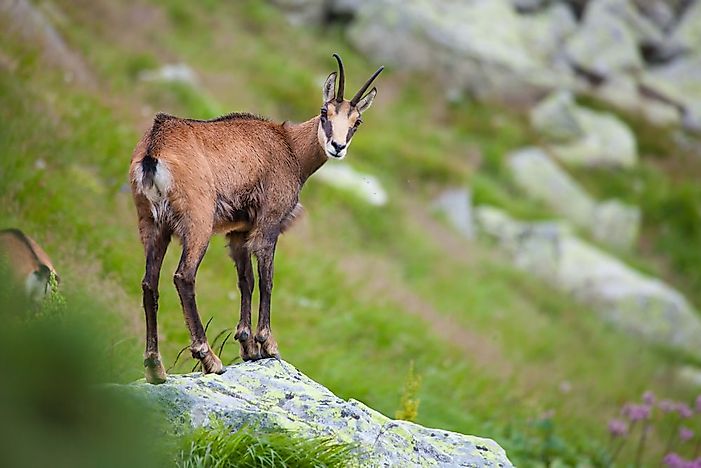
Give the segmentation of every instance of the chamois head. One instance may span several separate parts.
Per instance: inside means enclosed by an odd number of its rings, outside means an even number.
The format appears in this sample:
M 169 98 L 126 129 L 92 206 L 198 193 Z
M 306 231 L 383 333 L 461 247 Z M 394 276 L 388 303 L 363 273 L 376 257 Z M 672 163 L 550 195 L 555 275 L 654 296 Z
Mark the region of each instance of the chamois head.
M 385 67 L 380 67 L 365 83 L 350 101 L 344 99 L 345 74 L 343 64 L 340 57 L 334 53 L 333 57 L 337 59 L 339 70 L 338 76 L 339 80 L 337 92 L 336 85 L 337 72 L 332 72 L 325 81 L 323 88 L 323 99 L 324 103 L 321 109 L 318 131 L 318 139 L 328 158 L 344 159 L 348 147 L 354 134 L 361 123 L 361 114 L 370 107 L 377 93 L 375 86 L 366 95 L 365 93 L 369 86 Z

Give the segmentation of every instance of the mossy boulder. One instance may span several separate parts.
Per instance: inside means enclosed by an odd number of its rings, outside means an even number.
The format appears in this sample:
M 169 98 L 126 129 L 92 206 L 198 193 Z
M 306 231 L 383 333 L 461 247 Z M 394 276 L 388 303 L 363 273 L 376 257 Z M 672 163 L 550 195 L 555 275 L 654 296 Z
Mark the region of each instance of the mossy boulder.
M 439 466 L 506 467 L 512 466 L 503 449 L 493 440 L 424 427 L 410 422 L 393 420 L 355 400 L 345 401 L 286 362 L 272 359 L 230 365 L 222 375 L 204 375 L 197 373 L 182 375 L 170 375 L 163 385 L 150 385 L 141 380 L 125 387 L 165 406 L 167 414 L 174 424 L 206 428 L 218 420 L 235 430 L 245 425 L 261 431 L 289 431 L 299 437 L 330 437 L 340 443 L 354 444 L 361 466 Z

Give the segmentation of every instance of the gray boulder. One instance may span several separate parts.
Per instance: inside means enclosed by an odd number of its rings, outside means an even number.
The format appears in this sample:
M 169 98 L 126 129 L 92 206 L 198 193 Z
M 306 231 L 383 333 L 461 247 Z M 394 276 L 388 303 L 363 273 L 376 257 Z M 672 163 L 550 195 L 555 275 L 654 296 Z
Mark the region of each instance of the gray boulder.
M 619 260 L 574 236 L 566 227 L 554 222 L 528 223 L 515 220 L 502 211 L 491 207 L 476 207 L 475 218 L 480 232 L 496 240 L 517 267 L 540 278 L 560 290 L 572 295 L 582 302 L 589 305 L 607 321 L 617 327 L 654 343 L 677 349 L 696 357 L 701 357 L 701 320 L 682 294 L 659 280 L 645 275 L 629 267 Z
M 352 168 L 348 163 L 337 162 L 334 164 L 327 164 L 321 167 L 314 176 L 312 180 L 321 182 L 351 194 L 363 201 L 369 204 L 377 206 L 384 206 L 388 201 L 388 196 L 380 182 L 375 176 L 360 172 Z
M 547 4 L 551 3 L 551 0 L 511 0 L 513 5 L 517 11 L 524 13 L 528 13 L 532 12 L 537 11 L 545 7 Z
M 683 114 L 682 123 L 686 128 L 701 133 L 701 84 L 701 51 L 699 54 L 678 59 L 666 65 L 652 68 L 643 75 L 641 79 L 642 86 L 651 94 L 658 96 L 680 108 Z
M 145 395 L 148 399 L 162 403 L 174 425 L 188 424 L 194 427 L 206 427 L 219 420 L 234 430 L 246 425 L 265 431 L 287 431 L 304 438 L 329 437 L 339 443 L 357 444 L 356 450 L 361 466 L 439 466 L 512 467 L 503 449 L 492 440 L 424 427 L 410 422 L 392 420 L 355 400 L 344 401 L 284 361 L 268 359 L 229 366 L 223 375 L 203 375 L 198 373 L 185 375 L 170 375 L 164 384 L 155 386 L 141 381 L 123 387 L 127 391 Z
M 512 177 L 517 185 L 529 196 L 546 204 L 558 214 L 578 226 L 590 232 L 595 239 L 614 247 L 623 249 L 631 247 L 636 241 L 640 223 L 640 212 L 638 208 L 626 205 L 619 201 L 613 200 L 598 203 L 588 195 L 574 179 L 556 164 L 540 148 L 526 148 L 511 153 L 507 158 Z
M 637 161 L 637 144 L 634 134 L 628 126 L 613 114 L 604 112 L 598 112 L 576 105 L 572 94 L 567 91 L 558 91 L 553 93 L 531 110 L 530 119 L 532 126 L 541 134 L 553 142 L 547 147 L 560 160 L 568 164 L 591 167 L 603 166 L 608 167 L 633 167 Z
M 606 82 L 592 90 L 592 94 L 611 104 L 616 108 L 634 115 L 642 115 L 649 123 L 663 127 L 678 126 L 681 122 L 681 114 L 679 106 L 673 104 L 666 100 L 647 95 L 639 91 L 640 86 L 637 79 L 628 75 L 617 75 L 609 78 Z
M 291 24 L 299 26 L 313 24 L 320 24 L 323 18 L 325 0 L 272 0 L 272 3 L 281 9 Z
M 676 9 L 679 7 L 674 3 L 681 3 L 677 0 L 636 0 L 636 5 L 643 14 L 662 31 L 668 31 L 672 28 L 676 21 Z
M 520 16 L 509 0 L 469 0 L 462 2 L 439 0 L 432 2 L 416 0 L 379 0 L 361 5 L 348 32 L 350 41 L 359 49 L 379 62 L 405 68 L 429 71 L 441 77 L 446 84 L 448 94 L 454 94 L 456 90 L 465 91 L 479 98 L 523 102 L 529 102 L 558 85 L 575 85 L 571 70 L 558 66 L 558 45 L 574 26 L 574 19 L 566 7 L 559 5 L 534 15 Z
M 434 202 L 434 208 L 445 215 L 452 226 L 464 237 L 470 239 L 474 239 L 474 230 L 472 212 L 471 194 L 467 189 L 461 188 L 457 188 L 447 190 L 440 194 Z
M 630 6 L 626 0 L 591 0 L 586 9 L 584 19 L 580 27 L 565 44 L 565 50 L 569 59 L 574 66 L 602 79 L 621 73 L 641 70 L 643 66 L 643 61 L 638 48 L 639 37 L 644 34 L 651 34 L 651 31 L 642 31 L 643 26 L 636 24 L 631 24 L 630 18 L 634 16 L 628 12 Z
M 682 17 L 678 25 L 673 32 L 671 39 L 674 44 L 680 46 L 686 51 L 693 54 L 701 54 L 701 2 L 697 1 L 691 4 Z

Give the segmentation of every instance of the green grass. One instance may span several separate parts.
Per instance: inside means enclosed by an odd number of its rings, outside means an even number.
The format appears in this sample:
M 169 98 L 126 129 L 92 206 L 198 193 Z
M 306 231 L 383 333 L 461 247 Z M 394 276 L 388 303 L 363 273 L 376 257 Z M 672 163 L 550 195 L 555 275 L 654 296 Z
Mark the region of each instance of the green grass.
M 183 437 L 181 443 L 182 447 L 175 465 L 181 468 L 220 467 L 282 468 L 286 467 L 315 468 L 326 468 L 360 466 L 358 462 L 359 455 L 353 452 L 353 446 L 340 444 L 328 439 L 302 439 L 286 432 L 270 433 L 262 433 L 246 427 L 233 432 L 221 423 L 211 428 L 197 430 Z
M 496 438 L 518 464 L 529 465 L 540 455 L 532 445 L 557 443 L 567 460 L 593 458 L 606 439 L 605 423 L 623 401 L 637 398 L 647 387 L 670 397 L 689 398 L 692 391 L 669 377 L 681 357 L 659 352 L 601 323 L 594 312 L 509 266 L 509 260 L 492 252 L 488 245 L 461 241 L 428 215 L 429 198 L 443 186 L 471 184 L 476 202 L 499 205 L 520 218 L 542 218 L 550 215 L 545 208 L 524 198 L 512 185 L 502 160 L 509 150 L 536 142 L 523 116 L 507 109 L 468 102 L 446 105 L 428 77 L 408 77 L 387 69 L 378 83 L 380 94 L 353 143 L 349 163 L 378 176 L 390 194 L 390 205 L 379 209 L 311 180 L 301 196 L 308 213 L 305 220 L 282 239 L 276 257 L 276 284 L 273 296 L 273 328 L 284 358 L 344 398 L 356 398 L 391 416 L 400 405 L 403 383 L 412 361 L 422 382 L 417 423 Z M 140 378 L 143 331 L 140 284 L 144 262 L 126 178 L 131 150 L 157 110 L 204 119 L 227 111 L 252 111 L 280 120 L 309 118 L 319 110 L 321 81 L 335 65 L 329 54 L 337 50 L 344 58 L 351 88 L 360 84 L 375 68 L 349 47 L 338 32 L 292 29 L 274 8 L 264 2 L 208 3 L 205 9 L 185 1 L 137 2 L 131 7 L 103 1 L 73 3 L 63 0 L 55 2 L 66 18 L 59 28 L 71 47 L 81 53 L 96 77 L 96 89 L 85 89 L 64 81 L 62 72 L 43 64 L 33 44 L 2 36 L 3 52 L 17 60 L 12 74 L 0 69 L 0 219 L 3 225 L 20 227 L 38 240 L 55 260 L 68 295 L 88 296 L 103 330 L 105 379 L 123 382 Z M 653 242 L 629 255 L 655 274 L 668 266 L 673 283 L 691 288 L 701 276 L 701 264 L 688 245 L 697 240 L 699 193 L 690 179 L 681 184 L 647 157 L 633 175 L 590 172 L 576 174 L 596 196 L 622 195 L 644 207 L 645 232 Z M 223 238 L 214 238 L 198 275 L 197 294 L 203 321 L 212 317 L 209 338 L 237 323 L 238 297 L 234 268 L 225 251 Z M 172 244 L 161 277 L 160 338 L 166 367 L 189 341 L 171 277 L 177 263 L 179 246 Z M 141 82 L 140 72 L 183 60 L 198 72 L 200 85 Z M 133 24 L 124 39 L 129 7 L 150 13 L 148 24 Z M 221 443 L 228 448 L 227 438 L 216 432 L 202 437 L 198 450 Z M 543 432 L 534 422 L 551 409 L 555 434 Z M 236 359 L 238 348 L 229 342 L 221 355 L 225 363 Z M 194 362 L 182 358 L 172 372 L 190 371 Z M 441 321 L 457 334 L 447 337 Z M 642 191 L 631 180 L 645 182 Z

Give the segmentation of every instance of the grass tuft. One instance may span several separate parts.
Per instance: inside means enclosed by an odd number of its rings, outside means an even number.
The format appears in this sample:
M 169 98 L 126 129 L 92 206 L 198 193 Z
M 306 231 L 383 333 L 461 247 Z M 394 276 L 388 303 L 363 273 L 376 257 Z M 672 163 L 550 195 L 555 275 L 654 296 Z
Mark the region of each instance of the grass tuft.
M 259 433 L 246 426 L 233 432 L 220 422 L 209 428 L 201 428 L 182 438 L 182 447 L 179 453 L 176 464 L 179 468 L 228 467 L 274 468 L 295 467 L 303 468 L 307 467 L 324 468 L 356 466 L 358 457 L 354 452 L 355 446 L 350 444 L 341 444 L 330 438 L 303 439 L 287 432 Z

